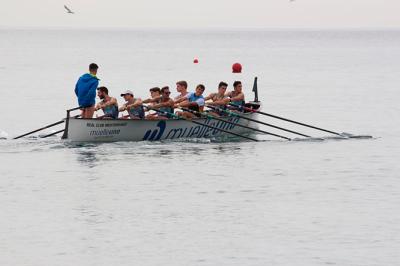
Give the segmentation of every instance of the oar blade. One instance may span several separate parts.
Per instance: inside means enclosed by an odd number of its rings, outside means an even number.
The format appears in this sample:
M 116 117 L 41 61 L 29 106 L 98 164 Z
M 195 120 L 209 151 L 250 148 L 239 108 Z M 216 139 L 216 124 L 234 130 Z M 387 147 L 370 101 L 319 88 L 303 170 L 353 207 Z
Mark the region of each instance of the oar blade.
M 374 137 L 370 135 L 356 135 L 349 133 L 344 132 L 342 133 L 341 133 L 344 137 L 352 139 L 371 139 Z
M 286 118 L 279 116 L 259 111 L 251 109 L 247 107 L 234 104 L 230 103 L 231 106 L 243 108 L 246 110 L 270 117 L 284 121 L 295 124 L 310 128 L 321 131 L 325 132 L 344 138 L 366 139 L 374 138 L 372 136 L 368 135 L 355 135 L 348 133 L 340 133 L 330 130 L 318 127 L 312 125 L 297 121 Z

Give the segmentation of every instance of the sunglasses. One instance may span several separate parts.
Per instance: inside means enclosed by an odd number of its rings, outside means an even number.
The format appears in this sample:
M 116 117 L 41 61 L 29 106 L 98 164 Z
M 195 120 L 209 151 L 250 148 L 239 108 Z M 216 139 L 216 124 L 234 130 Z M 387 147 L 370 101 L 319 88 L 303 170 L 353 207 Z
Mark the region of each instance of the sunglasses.
M 166 92 L 163 93 L 169 95 L 172 93 L 168 91 Z

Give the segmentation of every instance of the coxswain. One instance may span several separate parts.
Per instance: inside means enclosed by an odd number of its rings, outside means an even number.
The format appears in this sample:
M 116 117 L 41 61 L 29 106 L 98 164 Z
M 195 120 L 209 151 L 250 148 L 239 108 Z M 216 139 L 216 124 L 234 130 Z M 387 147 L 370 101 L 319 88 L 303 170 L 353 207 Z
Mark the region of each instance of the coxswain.
M 100 81 L 97 77 L 98 65 L 94 63 L 89 65 L 89 72 L 81 76 L 77 82 L 75 88 L 75 93 L 78 99 L 78 103 L 81 108 L 81 117 L 87 119 L 92 118 L 95 110 L 95 106 L 96 90 Z

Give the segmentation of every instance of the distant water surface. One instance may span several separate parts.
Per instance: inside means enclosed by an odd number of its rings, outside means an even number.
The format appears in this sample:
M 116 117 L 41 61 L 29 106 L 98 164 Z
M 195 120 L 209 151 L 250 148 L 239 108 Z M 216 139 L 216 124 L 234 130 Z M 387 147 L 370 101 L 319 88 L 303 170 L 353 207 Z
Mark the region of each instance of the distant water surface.
M 400 180 L 398 159 L 400 152 L 399 101 L 400 31 L 241 31 L 15 30 L 0 30 L 0 90 L 2 94 L 2 111 L 0 117 L 0 265 L 289 265 L 398 265 L 400 242 Z M 125 89 L 132 89 L 136 95 L 146 98 L 150 87 L 168 85 L 174 89 L 176 80 L 187 79 L 192 90 L 197 83 L 205 83 L 207 93 L 215 91 L 219 81 L 224 80 L 232 84 L 235 79 L 243 80 L 247 99 L 252 100 L 251 88 L 254 76 L 259 76 L 260 98 L 266 111 L 341 132 L 373 135 L 374 139 L 287 142 L 259 135 L 265 142 L 216 142 L 207 140 L 166 142 L 130 142 L 76 145 L 53 138 L 42 140 L 35 138 L 15 140 L 9 138 L 61 119 L 66 109 L 77 106 L 73 91 L 76 80 L 91 62 L 99 63 L 101 84 L 109 88 L 112 95 L 117 96 Z M 260 117 L 264 121 L 291 128 L 313 136 L 327 136 L 327 134 Z M 243 63 L 244 73 L 240 75 L 231 74 L 230 67 L 236 61 Z M 193 58 L 199 58 L 199 65 L 193 64 Z

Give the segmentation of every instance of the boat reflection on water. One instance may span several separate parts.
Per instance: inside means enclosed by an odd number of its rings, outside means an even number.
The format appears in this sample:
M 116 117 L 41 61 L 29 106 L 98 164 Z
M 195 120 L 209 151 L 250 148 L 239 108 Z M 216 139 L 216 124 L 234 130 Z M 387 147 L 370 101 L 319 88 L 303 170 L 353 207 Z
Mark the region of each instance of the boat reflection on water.
M 79 151 L 77 155 L 78 155 L 77 158 L 78 162 L 90 168 L 93 168 L 97 166 L 99 162 L 99 161 L 96 155 L 96 152 L 88 150 L 84 150 L 86 151 Z

